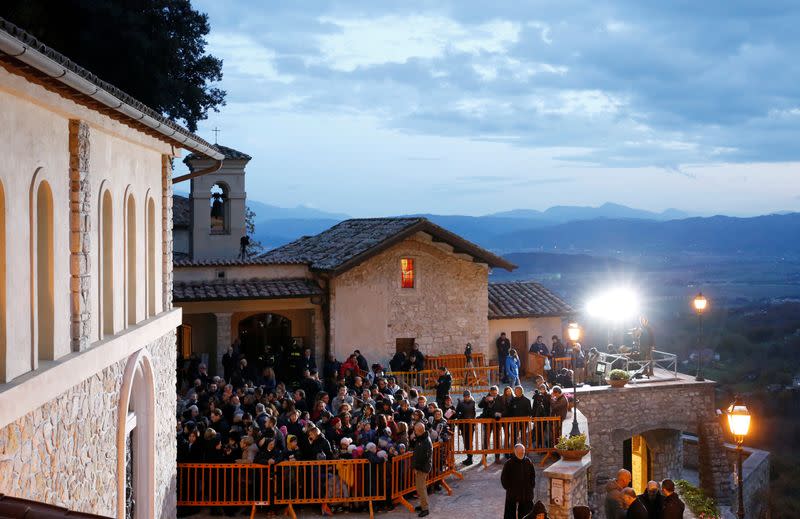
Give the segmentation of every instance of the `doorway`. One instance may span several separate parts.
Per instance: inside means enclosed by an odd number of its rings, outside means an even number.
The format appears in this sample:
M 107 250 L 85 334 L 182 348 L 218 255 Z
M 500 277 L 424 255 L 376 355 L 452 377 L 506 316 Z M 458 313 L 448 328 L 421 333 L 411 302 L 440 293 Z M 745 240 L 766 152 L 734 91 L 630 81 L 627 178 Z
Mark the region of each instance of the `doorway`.
M 413 346 L 415 342 L 415 338 L 396 338 L 396 352 L 403 352 L 407 355 L 413 350 Z
M 631 485 L 638 494 L 645 493 L 647 482 L 652 479 L 652 453 L 644 437 L 640 435 L 635 435 L 623 443 L 623 467 L 631 472 L 632 478 Z
M 266 346 L 271 346 L 273 352 L 283 352 L 292 344 L 292 321 L 278 314 L 268 313 L 263 313 L 251 316 L 239 322 L 238 329 L 238 336 L 241 341 L 242 351 L 250 363 L 266 352 Z
M 528 351 L 528 331 L 512 331 L 510 335 L 511 346 L 517 353 L 520 360 L 520 375 L 527 373 Z

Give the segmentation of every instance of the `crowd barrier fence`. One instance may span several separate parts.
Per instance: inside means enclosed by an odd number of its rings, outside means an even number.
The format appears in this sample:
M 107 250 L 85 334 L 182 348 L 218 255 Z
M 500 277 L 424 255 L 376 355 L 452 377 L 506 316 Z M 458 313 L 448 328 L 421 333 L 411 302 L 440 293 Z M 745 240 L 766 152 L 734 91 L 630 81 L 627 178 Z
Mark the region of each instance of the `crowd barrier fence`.
M 462 354 L 445 354 L 447 355 L 429 356 L 425 358 L 425 370 L 436 370 L 441 366 L 445 366 L 450 370 L 468 367 L 467 366 L 466 357 Z M 481 367 L 486 365 L 485 353 L 474 353 L 471 355 L 473 367 Z
M 499 366 L 475 366 L 449 369 L 452 379 L 451 393 L 458 392 L 468 389 L 472 391 L 483 391 L 494 385 L 500 385 Z M 421 371 L 390 372 L 389 375 L 394 376 L 399 386 L 407 390 L 413 388 L 427 396 L 431 395 L 435 389 L 440 374 L 439 370 L 425 370 Z
M 487 465 L 487 455 L 509 454 L 513 452 L 515 444 L 519 443 L 523 444 L 529 453 L 543 453 L 542 466 L 555 452 L 555 447 L 561 435 L 562 429 L 562 420 L 558 417 L 521 417 L 517 418 L 486 418 L 451 420 L 447 422 L 456 428 L 453 436 L 454 444 L 454 454 L 483 455 L 482 464 Z
M 552 360 L 552 368 L 554 371 L 558 371 L 562 369 L 562 368 L 573 369 L 573 361 L 572 357 L 554 357 Z
M 182 463 L 177 465 L 177 506 L 239 506 L 250 507 L 250 518 L 254 517 L 258 506 L 285 506 L 285 514 L 296 519 L 295 505 L 317 505 L 331 506 L 360 504 L 369 506 L 370 518 L 374 517 L 374 502 L 389 501 L 402 504 L 413 511 L 405 496 L 414 491 L 413 451 L 393 458 L 390 462 L 375 464 L 364 458 L 348 460 L 288 461 L 272 465 L 246 464 L 214 464 Z M 452 490 L 444 479 L 450 475 L 463 478 L 456 470 L 453 437 L 446 443 L 434 443 L 432 466 L 426 482 L 431 485 L 439 482 L 452 496 Z

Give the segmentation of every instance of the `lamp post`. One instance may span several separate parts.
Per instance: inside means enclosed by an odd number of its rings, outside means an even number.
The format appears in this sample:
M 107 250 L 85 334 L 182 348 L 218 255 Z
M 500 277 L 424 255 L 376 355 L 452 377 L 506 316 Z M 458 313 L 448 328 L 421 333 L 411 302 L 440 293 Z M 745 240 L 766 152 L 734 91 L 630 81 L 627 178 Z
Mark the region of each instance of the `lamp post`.
M 739 519 L 744 519 L 745 515 L 743 500 L 743 476 L 742 472 L 743 458 L 743 454 L 742 445 L 745 437 L 748 433 L 751 419 L 748 409 L 737 395 L 735 402 L 731 404 L 727 410 L 727 417 L 730 430 L 736 440 L 737 448 L 737 472 L 738 504 L 737 515 Z
M 577 394 L 577 388 L 574 370 L 573 373 L 572 379 L 573 385 L 573 408 L 572 412 L 573 416 L 573 421 L 572 428 L 569 435 L 571 437 L 577 436 L 581 434 L 579 428 L 577 417 L 577 407 L 578 403 Z M 581 331 L 577 323 L 573 323 L 568 324 L 567 332 L 568 338 L 573 344 L 579 340 Z
M 693 300 L 693 307 L 698 316 L 698 324 L 699 332 L 698 330 L 697 363 L 697 370 L 695 380 L 698 381 L 704 381 L 702 370 L 702 350 L 703 328 L 703 314 L 707 307 L 708 302 L 704 295 L 700 291 L 697 296 Z

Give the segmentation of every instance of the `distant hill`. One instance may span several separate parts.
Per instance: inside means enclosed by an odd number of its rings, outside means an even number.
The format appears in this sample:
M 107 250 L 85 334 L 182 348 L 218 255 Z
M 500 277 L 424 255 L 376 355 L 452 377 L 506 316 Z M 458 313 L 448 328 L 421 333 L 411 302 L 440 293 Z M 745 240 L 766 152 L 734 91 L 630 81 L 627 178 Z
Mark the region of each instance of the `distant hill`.
M 554 206 L 542 211 L 530 209 L 515 209 L 508 211 L 493 213 L 485 216 L 494 217 L 515 218 L 547 221 L 561 223 L 578 220 L 588 220 L 601 218 L 606 219 L 622 219 L 626 218 L 658 220 L 662 221 L 687 218 L 690 214 L 674 209 L 668 209 L 658 213 L 629 207 L 613 203 L 606 203 L 598 207 L 572 206 Z
M 501 269 L 493 269 L 491 276 L 491 281 L 497 281 L 523 279 L 536 279 L 540 277 L 576 273 L 629 271 L 636 268 L 635 266 L 613 258 L 601 257 L 595 257 L 584 254 L 566 254 L 531 252 L 517 252 L 504 255 L 505 258 L 519 267 L 511 273 Z
M 483 245 L 497 250 L 508 251 L 540 250 L 545 251 L 581 252 L 595 254 L 618 253 L 653 255 L 657 254 L 696 253 L 738 254 L 751 256 L 800 255 L 800 212 L 784 215 L 770 215 L 748 218 L 717 216 L 706 218 L 693 218 L 660 222 L 649 220 L 599 220 L 579 221 L 540 228 L 499 234 Z
M 287 219 L 324 219 L 340 221 L 349 218 L 349 215 L 341 213 L 332 213 L 301 205 L 289 208 L 276 206 L 260 202 L 252 199 L 248 199 L 247 204 L 256 215 L 256 221 L 264 220 Z

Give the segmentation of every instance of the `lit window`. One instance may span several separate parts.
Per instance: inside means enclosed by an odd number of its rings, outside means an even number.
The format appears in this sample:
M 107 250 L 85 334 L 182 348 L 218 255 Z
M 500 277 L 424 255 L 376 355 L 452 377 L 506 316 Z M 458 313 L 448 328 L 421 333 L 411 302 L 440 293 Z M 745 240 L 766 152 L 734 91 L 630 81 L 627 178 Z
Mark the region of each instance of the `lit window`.
M 414 260 L 411 258 L 401 258 L 401 288 L 414 288 L 415 286 Z

